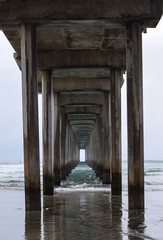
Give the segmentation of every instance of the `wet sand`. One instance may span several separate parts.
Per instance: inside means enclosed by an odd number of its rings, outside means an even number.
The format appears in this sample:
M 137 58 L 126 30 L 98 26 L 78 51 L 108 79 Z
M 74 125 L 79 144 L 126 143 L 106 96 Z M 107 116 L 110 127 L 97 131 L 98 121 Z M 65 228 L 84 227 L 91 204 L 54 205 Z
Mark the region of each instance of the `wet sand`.
M 110 193 L 102 192 L 74 192 L 58 194 L 58 193 L 50 197 L 44 197 L 42 212 L 27 212 L 25 215 L 24 207 L 24 192 L 20 191 L 0 190 L 0 239 L 9 240 L 43 240 L 41 239 L 50 240 L 97 240 L 115 239 L 118 240 L 131 240 L 148 239 L 163 240 L 163 209 L 162 192 L 146 192 L 146 207 L 145 214 L 140 211 L 132 211 L 128 212 L 127 203 L 127 193 L 123 193 L 122 201 L 120 197 L 112 197 L 111 199 Z

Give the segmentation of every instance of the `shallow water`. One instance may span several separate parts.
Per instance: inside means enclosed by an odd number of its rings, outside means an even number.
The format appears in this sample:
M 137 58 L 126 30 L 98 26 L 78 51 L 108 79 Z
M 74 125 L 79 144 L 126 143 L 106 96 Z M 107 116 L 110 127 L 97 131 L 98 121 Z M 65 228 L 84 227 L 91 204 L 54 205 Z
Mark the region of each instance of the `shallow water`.
M 128 201 L 126 181 L 127 174 L 125 174 L 126 168 L 123 172 L 123 188 L 122 197 L 111 197 L 110 190 L 110 185 L 102 185 L 101 181 L 95 177 L 95 173 L 83 163 L 78 166 L 66 180 L 62 182 L 61 186 L 55 189 L 53 196 L 46 196 L 42 197 L 42 212 L 29 212 L 25 213 L 24 198 L 24 191 L 22 191 L 22 177 L 20 167 L 14 169 L 11 165 L 5 173 L 1 167 L 2 177 L 1 186 L 4 185 L 0 192 L 0 239 L 11 240 L 74 240 L 104 240 L 108 239 L 125 240 L 163 240 L 163 210 L 162 171 L 163 162 L 159 163 L 149 163 L 145 170 L 146 187 L 145 202 L 145 212 L 139 211 L 128 211 Z M 11 185 L 14 178 L 11 174 L 12 170 L 16 172 L 16 179 L 14 185 Z
M 157 239 L 161 240 L 163 235 L 163 220 L 160 211 L 163 205 L 154 207 L 154 204 L 148 205 L 145 215 L 142 211 L 128 211 L 127 208 L 126 197 L 123 201 L 120 197 L 111 197 L 110 194 L 101 192 L 94 192 L 90 193 L 86 192 L 73 192 L 71 193 L 57 194 L 51 197 L 44 197 L 43 209 L 42 216 L 34 213 L 29 213 L 26 215 L 25 230 L 25 239 L 28 240 L 48 240 L 52 239 L 57 240 L 70 240 L 68 239 L 77 240 L 106 240 L 110 239 L 114 240 L 140 240 L 144 239 L 152 240 Z

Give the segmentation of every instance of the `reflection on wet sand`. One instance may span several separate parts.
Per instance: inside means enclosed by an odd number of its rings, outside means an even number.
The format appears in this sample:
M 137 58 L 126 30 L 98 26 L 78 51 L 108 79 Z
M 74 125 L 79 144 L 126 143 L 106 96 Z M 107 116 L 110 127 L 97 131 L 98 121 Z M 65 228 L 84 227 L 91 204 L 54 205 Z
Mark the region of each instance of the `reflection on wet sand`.
M 100 193 L 70 193 L 57 196 L 53 198 L 45 197 L 44 200 L 44 208 L 43 217 L 44 233 L 45 239 L 49 239 L 49 233 L 51 236 L 51 238 L 60 240 L 73 239 L 108 239 L 108 237 L 113 238 L 121 239 L 120 231 L 114 231 L 117 226 L 117 216 L 111 206 L 111 203 L 109 199 L 108 194 Z M 121 220 L 119 220 L 118 225 L 119 230 L 120 228 Z
M 126 220 L 126 230 L 124 230 L 125 221 L 124 214 L 124 209 L 122 209 L 122 200 L 121 196 L 117 196 L 111 197 L 109 192 L 69 192 L 71 193 L 57 194 L 53 196 L 45 196 L 43 205 L 42 218 L 41 216 L 41 212 L 26 212 L 25 237 L 26 240 L 70 240 L 109 240 L 107 239 L 115 240 L 137 240 L 148 239 L 145 235 L 144 212 L 140 211 L 128 211 L 128 229 Z
M 144 211 L 140 209 L 141 210 L 129 210 L 128 219 L 128 225 L 129 231 L 128 229 L 129 234 L 128 239 L 131 240 L 139 240 L 146 239 L 145 234 L 144 236 L 146 225 L 145 227 L 144 219 L 145 221 L 144 215 Z
M 93 239 L 102 240 L 115 239 L 122 240 L 121 219 L 122 214 L 121 207 L 121 198 L 117 197 L 111 199 L 110 194 L 101 192 L 84 193 L 80 192 L 74 193 L 59 194 L 52 196 L 44 197 L 43 216 L 42 228 L 41 225 L 41 215 L 30 213 L 27 214 L 26 218 L 26 222 L 25 235 L 27 240 L 31 240 L 36 239 L 40 240 L 43 239 L 47 240 L 51 239 L 62 240 L 69 240 L 67 239 L 76 240 L 85 239 L 89 240 Z
M 41 212 L 39 211 L 30 211 L 28 212 L 27 210 L 25 220 L 25 239 L 30 240 L 41 240 Z

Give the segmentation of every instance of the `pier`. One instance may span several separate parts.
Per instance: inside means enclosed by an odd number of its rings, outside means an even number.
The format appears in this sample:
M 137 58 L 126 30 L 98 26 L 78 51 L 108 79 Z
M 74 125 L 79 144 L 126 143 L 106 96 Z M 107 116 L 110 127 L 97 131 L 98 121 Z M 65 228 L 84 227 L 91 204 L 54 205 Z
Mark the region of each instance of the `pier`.
M 22 73 L 23 124 L 24 148 L 24 165 L 26 210 L 41 210 L 40 166 L 39 145 L 38 122 L 38 102 L 37 97 L 38 93 L 42 93 L 43 105 L 43 195 L 53 195 L 53 189 L 75 168 L 79 161 L 80 149 L 85 149 L 85 158 L 89 166 L 95 170 L 96 174 L 104 184 L 111 184 L 111 195 L 122 195 L 121 150 L 121 88 L 123 84 L 123 73 L 127 72 L 127 98 L 128 140 L 128 203 L 129 209 L 144 209 L 144 154 L 143 131 L 143 89 L 142 66 L 142 34 L 148 28 L 155 28 L 162 15 L 162 0 L 128 0 L 124 1 L 116 0 L 112 1 L 106 0 L 89 0 L 85 2 L 72 0 L 68 1 L 61 0 L 51 1 L 39 0 L 41 1 L 4 0 L 0 2 L 0 28 L 4 33 L 15 50 L 14 58 Z

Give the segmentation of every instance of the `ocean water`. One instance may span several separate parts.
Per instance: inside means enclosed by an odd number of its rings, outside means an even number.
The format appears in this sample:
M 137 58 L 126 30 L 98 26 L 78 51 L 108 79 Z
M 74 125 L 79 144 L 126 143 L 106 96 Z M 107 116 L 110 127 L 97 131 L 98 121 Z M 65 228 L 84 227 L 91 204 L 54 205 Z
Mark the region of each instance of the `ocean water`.
M 53 196 L 46 196 L 42 197 L 42 212 L 24 212 L 24 181 L 23 164 L 0 164 L 0 224 L 1 228 L 0 233 L 0 239 L 11 240 L 67 240 L 115 240 L 163 240 L 163 161 L 156 161 L 145 161 L 145 211 L 138 210 L 134 211 L 128 210 L 127 175 L 127 162 L 123 160 L 122 167 L 122 179 L 123 186 L 122 197 L 118 196 L 111 196 L 110 185 L 103 185 L 101 181 L 95 176 L 95 172 L 87 166 L 85 162 L 81 162 L 72 172 L 65 181 L 62 182 L 60 187 L 55 188 Z M 41 180 L 42 178 L 42 165 L 41 167 Z M 7 230 L 10 225 L 10 231 Z
M 79 191 L 88 191 L 86 192 L 95 191 L 109 191 L 110 187 L 107 185 L 103 185 L 101 181 L 97 178 L 94 171 L 84 162 L 80 162 L 78 165 L 67 178 L 66 181 L 62 181 L 61 186 L 54 190 L 58 192 Z M 8 163 L 0 163 L 0 189 L 20 190 L 24 190 L 24 165 L 21 163 L 10 164 Z M 145 163 L 145 191 L 163 191 L 163 160 L 146 160 Z M 127 162 L 123 160 L 122 165 L 122 177 L 123 191 L 127 191 Z M 41 184 L 42 182 L 42 165 L 40 166 L 41 178 Z

